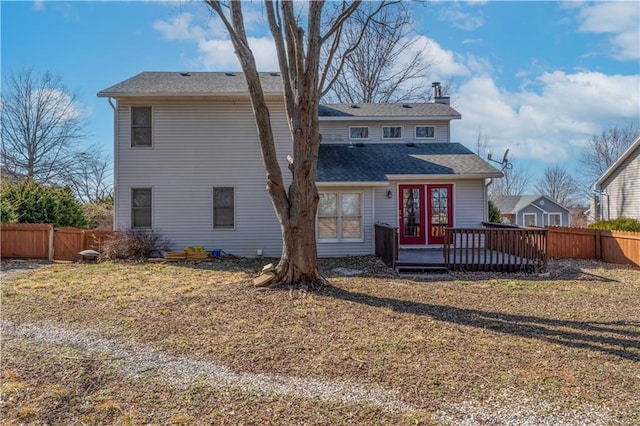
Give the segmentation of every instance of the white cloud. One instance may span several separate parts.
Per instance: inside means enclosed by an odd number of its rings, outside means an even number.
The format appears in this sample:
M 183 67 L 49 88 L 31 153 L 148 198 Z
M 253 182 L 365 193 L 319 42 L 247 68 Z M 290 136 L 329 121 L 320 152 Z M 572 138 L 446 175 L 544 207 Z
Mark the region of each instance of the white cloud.
M 579 10 L 578 18 L 580 22 L 579 31 L 600 34 L 610 34 L 609 43 L 611 47 L 611 56 L 620 60 L 635 60 L 640 59 L 640 3 L 634 1 L 628 2 L 621 2 L 602 2 L 585 6 Z
M 45 4 L 44 0 L 35 0 L 33 3 L 32 9 L 36 11 L 43 11 L 45 8 Z
M 167 40 L 188 40 L 202 36 L 202 29 L 199 27 L 191 27 L 192 16 L 189 12 L 175 16 L 171 22 L 161 21 L 154 22 L 153 28 L 162 34 L 163 38 Z
M 198 48 L 201 61 L 207 70 L 216 71 L 233 71 L 241 68 L 236 56 L 231 40 L 210 39 L 212 40 L 201 40 L 198 44 Z M 255 58 L 257 67 L 259 71 L 275 71 L 279 69 L 274 41 L 270 38 L 259 38 L 249 37 L 248 41 Z
M 456 107 L 463 115 L 462 121 L 451 123 L 455 140 L 470 145 L 476 140 L 479 128 L 487 136 L 491 150 L 500 154 L 508 147 L 516 158 L 531 159 L 552 163 L 575 159 L 576 152 L 592 134 L 606 127 L 636 120 L 640 114 L 640 76 L 607 75 L 593 72 L 568 74 L 560 71 L 540 74 L 535 80 L 541 87 L 537 90 L 520 89 L 514 92 L 500 89 L 490 76 L 474 77 L 460 86 L 457 96 L 460 104 Z
M 444 81 L 456 76 L 466 76 L 470 74 L 469 70 L 459 57 L 452 51 L 444 49 L 435 41 L 425 36 L 418 36 L 413 40 L 408 49 L 400 60 L 398 66 L 402 66 L 403 60 L 407 62 L 414 56 L 416 52 L 422 52 L 425 59 L 430 65 L 430 73 L 432 78 Z
M 439 20 L 449 21 L 453 27 L 466 31 L 472 31 L 485 25 L 485 21 L 481 11 L 475 10 L 471 13 L 464 11 L 460 2 L 454 2 L 442 8 L 438 17 Z M 483 5 L 485 2 L 469 2 L 465 5 Z

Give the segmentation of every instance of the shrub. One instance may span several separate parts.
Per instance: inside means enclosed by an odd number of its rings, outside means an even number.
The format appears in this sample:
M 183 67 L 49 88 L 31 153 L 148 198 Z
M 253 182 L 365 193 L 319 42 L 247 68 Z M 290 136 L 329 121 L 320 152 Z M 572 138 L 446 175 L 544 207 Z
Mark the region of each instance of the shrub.
M 105 241 L 102 246 L 102 250 L 101 259 L 114 261 L 115 260 L 143 261 L 150 257 L 159 256 L 164 251 L 168 250 L 170 246 L 169 242 L 159 234 L 153 231 L 131 230 L 123 232 L 119 232 L 113 237 Z
M 602 220 L 592 224 L 588 227 L 593 229 L 610 230 L 625 231 L 640 232 L 640 221 L 632 218 L 624 217 L 618 217 L 620 218 L 609 220 Z
M 57 227 L 67 226 L 86 227 L 86 221 L 81 206 L 76 200 L 69 188 L 54 187 L 32 182 L 23 181 L 16 183 L 7 182 L 2 184 L 1 189 L 3 204 L 7 203 L 12 206 L 15 214 L 15 221 L 22 223 L 50 223 Z
M 15 212 L 15 208 L 11 202 L 3 196 L 0 199 L 0 222 L 5 223 L 12 223 L 17 222 L 17 216 Z
M 501 223 L 501 212 L 493 201 L 489 200 L 488 203 L 489 218 L 489 222 L 494 223 Z
M 82 207 L 87 223 L 88 229 L 94 229 L 111 230 L 113 227 L 113 197 L 108 197 L 94 202 L 84 204 Z

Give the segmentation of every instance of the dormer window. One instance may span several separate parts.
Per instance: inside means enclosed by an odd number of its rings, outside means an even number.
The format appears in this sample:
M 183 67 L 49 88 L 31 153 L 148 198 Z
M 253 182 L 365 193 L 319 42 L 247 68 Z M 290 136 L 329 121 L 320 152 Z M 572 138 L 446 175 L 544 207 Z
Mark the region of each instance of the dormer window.
M 434 139 L 435 137 L 435 127 L 431 126 L 416 126 L 415 129 L 415 138 L 418 139 Z
M 369 128 L 367 127 L 350 127 L 349 130 L 349 138 L 352 140 L 364 140 L 369 139 Z
M 401 139 L 402 137 L 402 127 L 389 127 L 386 126 L 382 127 L 382 138 L 385 139 Z

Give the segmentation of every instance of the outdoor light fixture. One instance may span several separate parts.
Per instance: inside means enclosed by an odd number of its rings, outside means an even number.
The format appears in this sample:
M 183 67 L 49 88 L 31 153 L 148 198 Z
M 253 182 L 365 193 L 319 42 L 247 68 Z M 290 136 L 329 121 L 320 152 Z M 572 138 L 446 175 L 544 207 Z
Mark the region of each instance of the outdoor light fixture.
M 387 192 L 387 196 L 390 200 L 392 197 L 392 192 L 393 191 L 389 190 Z

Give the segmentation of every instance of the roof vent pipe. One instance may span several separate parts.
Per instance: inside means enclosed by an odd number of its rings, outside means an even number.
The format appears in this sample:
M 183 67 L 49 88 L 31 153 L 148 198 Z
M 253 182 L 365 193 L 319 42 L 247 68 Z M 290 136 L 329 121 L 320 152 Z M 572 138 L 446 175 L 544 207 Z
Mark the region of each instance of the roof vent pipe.
M 432 86 L 434 89 L 434 98 L 438 98 L 442 97 L 441 87 L 441 83 L 439 82 L 434 82 L 433 81 Z

